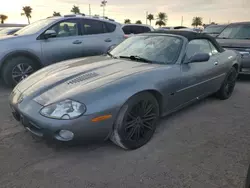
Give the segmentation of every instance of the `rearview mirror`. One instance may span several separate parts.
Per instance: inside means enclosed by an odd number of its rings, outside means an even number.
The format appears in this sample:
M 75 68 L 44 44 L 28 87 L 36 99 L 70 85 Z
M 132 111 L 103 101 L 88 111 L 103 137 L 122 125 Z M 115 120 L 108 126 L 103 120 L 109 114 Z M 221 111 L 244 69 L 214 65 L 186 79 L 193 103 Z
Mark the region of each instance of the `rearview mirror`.
M 53 30 L 48 30 L 43 34 L 45 35 L 43 35 L 45 39 L 52 38 L 57 36 L 56 32 Z
M 207 53 L 198 53 L 196 54 L 190 58 L 188 62 L 187 63 L 203 62 L 208 61 L 210 59 L 210 55 Z

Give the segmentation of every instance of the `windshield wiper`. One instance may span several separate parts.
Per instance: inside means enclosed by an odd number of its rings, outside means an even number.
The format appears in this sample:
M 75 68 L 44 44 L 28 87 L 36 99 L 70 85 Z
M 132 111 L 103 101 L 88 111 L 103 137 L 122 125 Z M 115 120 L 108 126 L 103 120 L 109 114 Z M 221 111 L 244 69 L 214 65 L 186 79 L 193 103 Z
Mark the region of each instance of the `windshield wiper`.
M 118 58 L 114 56 L 109 52 L 107 52 L 107 55 L 115 59 L 116 59 Z
M 14 33 L 13 36 L 17 36 L 19 35 Z
M 216 37 L 219 39 L 229 39 L 231 38 L 225 37 Z
M 152 63 L 152 61 L 145 58 L 139 57 L 141 56 L 137 56 L 131 55 L 133 56 L 119 56 L 119 58 L 124 58 L 134 60 L 148 63 Z

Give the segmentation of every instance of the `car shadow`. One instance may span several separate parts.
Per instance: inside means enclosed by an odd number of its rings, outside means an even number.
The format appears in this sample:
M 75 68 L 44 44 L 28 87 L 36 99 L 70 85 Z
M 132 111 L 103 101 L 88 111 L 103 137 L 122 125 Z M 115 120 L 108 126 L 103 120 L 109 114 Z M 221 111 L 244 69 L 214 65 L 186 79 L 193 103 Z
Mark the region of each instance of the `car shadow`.
M 76 153 L 80 151 L 82 152 L 86 152 L 93 151 L 100 148 L 107 147 L 110 149 L 108 150 L 115 150 L 120 147 L 115 145 L 109 140 L 104 140 L 106 141 L 101 140 L 97 141 L 98 140 L 88 140 L 90 141 L 77 140 L 69 142 L 61 142 L 53 139 L 49 140 L 50 139 L 39 138 L 31 134 L 29 140 L 34 143 L 38 144 L 47 145 L 45 146 L 51 149 L 55 152 L 63 153 L 66 152 L 70 152 Z
M 238 77 L 238 81 L 241 82 L 249 82 L 250 80 L 250 74 L 240 74 Z

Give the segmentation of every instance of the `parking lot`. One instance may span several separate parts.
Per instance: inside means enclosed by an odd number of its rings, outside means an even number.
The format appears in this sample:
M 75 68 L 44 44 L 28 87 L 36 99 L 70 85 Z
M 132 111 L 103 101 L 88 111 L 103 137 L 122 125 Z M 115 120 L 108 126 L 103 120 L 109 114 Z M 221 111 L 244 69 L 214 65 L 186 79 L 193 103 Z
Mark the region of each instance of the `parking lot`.
M 160 124 L 154 137 L 145 147 L 132 151 L 125 151 L 108 142 L 89 145 L 81 145 L 69 146 L 47 143 L 42 140 L 35 139 L 14 120 L 9 109 L 7 100 L 10 90 L 0 86 L 0 106 L 1 110 L 0 117 L 0 182 L 1 188 L 21 187 L 28 188 L 45 188 L 98 187 L 102 188 L 107 187 L 136 187 L 179 188 L 183 187 L 198 188 L 236 188 L 243 187 L 250 158 L 250 142 L 249 138 L 250 132 L 249 126 L 250 122 L 250 78 L 243 75 L 236 85 L 234 94 L 229 100 L 221 101 L 213 98 L 209 98 L 161 120 Z

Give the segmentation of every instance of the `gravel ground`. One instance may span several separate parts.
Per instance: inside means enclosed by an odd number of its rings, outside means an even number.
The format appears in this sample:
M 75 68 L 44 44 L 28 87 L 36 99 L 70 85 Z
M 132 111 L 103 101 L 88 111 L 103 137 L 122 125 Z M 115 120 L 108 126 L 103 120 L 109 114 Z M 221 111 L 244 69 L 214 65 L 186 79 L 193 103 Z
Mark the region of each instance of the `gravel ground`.
M 0 188 L 70 188 L 74 187 L 81 188 L 89 187 L 106 188 L 136 188 L 140 187 L 145 188 L 183 188 L 243 188 L 247 169 L 250 159 L 250 130 L 249 126 L 250 120 L 250 78 L 245 76 L 237 83 L 234 94 L 229 100 L 221 101 L 213 98 L 209 98 L 161 120 L 160 124 L 154 137 L 146 146 L 134 151 L 125 151 L 108 142 L 89 145 L 68 146 L 55 144 L 36 139 L 23 129 L 11 116 L 7 99 L 10 91 L 0 86 L 0 106 L 1 110 L 0 117 Z

